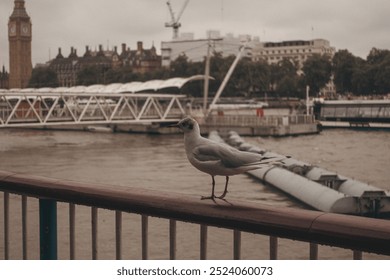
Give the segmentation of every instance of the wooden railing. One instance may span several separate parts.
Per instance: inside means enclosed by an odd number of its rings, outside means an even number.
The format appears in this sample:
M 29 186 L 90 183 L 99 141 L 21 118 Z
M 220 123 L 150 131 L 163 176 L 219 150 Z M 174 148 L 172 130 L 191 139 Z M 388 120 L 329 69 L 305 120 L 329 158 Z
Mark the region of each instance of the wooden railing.
M 70 259 L 75 259 L 75 205 L 91 206 L 92 234 L 92 259 L 98 259 L 97 224 L 98 208 L 115 210 L 115 237 L 116 259 L 122 259 L 122 212 L 135 213 L 141 215 L 142 231 L 142 259 L 148 259 L 148 220 L 149 216 L 169 219 L 169 259 L 176 259 L 176 221 L 183 221 L 200 225 L 200 259 L 207 259 L 207 250 L 208 226 L 232 229 L 234 234 L 233 243 L 234 250 L 233 259 L 241 259 L 241 231 L 270 236 L 270 259 L 276 259 L 278 255 L 278 237 L 302 241 L 310 243 L 310 259 L 318 259 L 318 244 L 334 246 L 353 250 L 353 258 L 358 259 L 362 258 L 362 252 L 369 252 L 386 255 L 390 255 L 390 221 L 360 217 L 289 208 L 273 207 L 260 204 L 231 201 L 225 205 L 217 205 L 210 201 L 203 201 L 193 197 L 136 188 L 119 188 L 107 185 L 99 185 L 0 171 L 0 189 L 4 194 L 3 204 L 4 210 L 4 259 L 9 259 L 9 223 L 10 219 L 9 208 L 10 202 L 9 193 L 17 194 L 22 196 L 22 225 L 23 259 L 27 257 L 27 197 L 35 197 L 39 199 L 40 220 L 40 258 L 45 259 L 57 259 L 57 239 L 56 202 L 62 202 L 69 203 L 69 235 Z

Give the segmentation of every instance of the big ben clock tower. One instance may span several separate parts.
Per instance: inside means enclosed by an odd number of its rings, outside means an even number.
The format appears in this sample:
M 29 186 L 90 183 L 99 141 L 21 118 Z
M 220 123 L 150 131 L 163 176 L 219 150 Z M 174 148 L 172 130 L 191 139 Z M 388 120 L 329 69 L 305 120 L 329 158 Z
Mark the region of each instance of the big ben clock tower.
M 8 27 L 9 47 L 10 70 L 9 77 L 9 88 L 26 88 L 31 77 L 32 70 L 31 47 L 32 35 L 31 28 L 32 26 L 30 18 L 27 13 L 25 7 L 25 0 L 14 0 L 14 9 L 9 19 Z

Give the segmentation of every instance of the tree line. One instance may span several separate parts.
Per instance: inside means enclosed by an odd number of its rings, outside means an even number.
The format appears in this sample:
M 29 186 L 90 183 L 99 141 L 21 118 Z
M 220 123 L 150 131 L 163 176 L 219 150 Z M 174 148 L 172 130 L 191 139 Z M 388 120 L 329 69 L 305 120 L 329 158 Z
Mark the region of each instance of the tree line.
M 224 91 L 224 96 L 249 96 L 254 97 L 267 95 L 278 97 L 294 97 L 303 98 L 306 93 L 306 86 L 310 86 L 310 94 L 317 96 L 322 88 L 332 79 L 337 89 L 337 93 L 344 94 L 352 93 L 356 95 L 384 95 L 390 93 L 390 51 L 373 48 L 365 60 L 355 56 L 347 50 L 338 50 L 332 58 L 326 55 L 315 54 L 310 57 L 301 65 L 297 62 L 286 58 L 275 64 L 269 64 L 265 61 L 253 61 L 248 58 L 241 59 L 236 68 Z M 173 77 L 187 77 L 204 73 L 205 62 L 192 62 L 184 54 L 171 62 L 170 68 L 162 68 L 153 72 L 143 73 L 134 72 L 130 66 L 116 69 L 104 68 L 97 66 L 86 67 L 77 73 L 77 85 L 121 83 L 136 81 L 145 81 L 155 79 L 167 79 Z M 221 53 L 214 53 L 210 60 L 210 73 L 214 79 L 210 80 L 209 91 L 211 96 L 217 91 L 235 57 L 233 56 L 223 57 Z M 53 87 L 58 86 L 56 73 L 48 68 L 34 68 L 30 83 L 30 87 Z M 203 96 L 203 83 L 188 83 L 182 91 L 194 97 Z

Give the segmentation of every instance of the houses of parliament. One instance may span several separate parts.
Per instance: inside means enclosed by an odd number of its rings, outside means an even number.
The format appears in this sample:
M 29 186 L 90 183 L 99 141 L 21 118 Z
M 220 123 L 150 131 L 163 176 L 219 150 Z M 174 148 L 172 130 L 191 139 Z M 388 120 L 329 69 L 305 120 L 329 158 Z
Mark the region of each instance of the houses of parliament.
M 116 47 L 112 50 L 103 50 L 103 46 L 99 46 L 99 50 L 93 51 L 87 45 L 84 55 L 79 56 L 76 49 L 72 47 L 69 56 L 64 56 L 60 47 L 57 56 L 53 59 L 43 65 L 56 73 L 59 86 L 73 86 L 77 84 L 77 76 L 80 71 L 87 67 L 95 66 L 103 68 L 102 71 L 129 66 L 135 73 L 144 73 L 155 70 L 161 67 L 161 56 L 157 54 L 156 49 L 153 45 L 150 49 L 144 49 L 142 42 L 138 42 L 136 50 L 132 50 L 122 43 L 121 54 Z M 27 13 L 24 0 L 14 0 L 14 8 L 8 22 L 9 60 L 9 74 L 6 70 L 4 66 L 0 70 L 0 87 L 5 89 L 30 87 L 29 82 L 32 75 L 32 25 L 30 17 Z

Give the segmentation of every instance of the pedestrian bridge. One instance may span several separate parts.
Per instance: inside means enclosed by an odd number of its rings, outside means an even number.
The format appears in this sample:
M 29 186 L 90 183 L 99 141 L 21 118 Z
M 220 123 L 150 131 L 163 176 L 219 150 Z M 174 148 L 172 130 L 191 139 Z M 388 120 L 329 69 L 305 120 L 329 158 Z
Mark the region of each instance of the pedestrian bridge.
M 102 124 L 107 125 L 124 123 L 129 124 L 133 123 L 138 124 L 149 124 L 153 123 L 178 121 L 185 113 L 180 101 L 185 95 L 147 94 L 112 94 L 90 93 L 52 93 L 49 95 L 45 94 L 27 93 L 19 93 L 10 95 L 2 93 L 0 96 L 0 128 L 21 127 L 41 127 L 75 125 L 95 125 Z
M 0 128 L 21 127 L 41 127 L 75 125 L 99 125 L 122 124 L 147 124 L 179 121 L 185 113 L 181 103 L 186 95 L 155 93 L 161 89 L 172 88 L 181 88 L 186 82 L 203 79 L 204 75 L 197 75 L 189 78 L 174 78 L 167 80 L 155 80 L 143 83 L 135 82 L 124 84 L 96 85 L 87 87 L 81 86 L 66 88 L 15 89 L 0 91 Z

